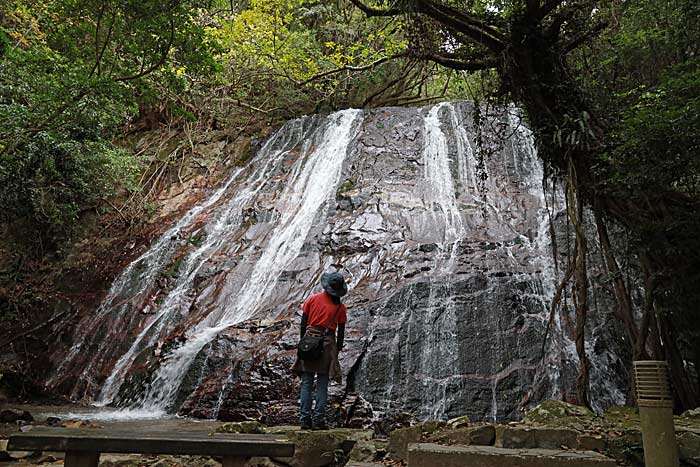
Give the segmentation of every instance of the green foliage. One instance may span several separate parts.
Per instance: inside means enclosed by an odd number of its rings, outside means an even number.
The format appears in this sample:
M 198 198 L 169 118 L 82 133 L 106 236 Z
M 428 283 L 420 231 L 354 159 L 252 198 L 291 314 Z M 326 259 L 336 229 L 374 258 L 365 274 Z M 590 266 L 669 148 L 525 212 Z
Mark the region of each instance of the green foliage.
M 35 240 L 55 246 L 70 235 L 81 212 L 95 208 L 119 191 L 136 189 L 135 178 L 140 164 L 128 152 L 112 143 L 120 128 L 142 108 L 159 99 L 160 88 L 186 89 L 189 76 L 214 71 L 213 44 L 196 18 L 198 2 L 172 2 L 165 4 L 159 1 L 117 2 L 106 0 L 66 0 L 45 3 L 20 0 L 7 0 L 0 18 L 0 223 L 8 225 L 15 238 L 30 246 Z M 27 236 L 27 231 L 34 231 L 37 235 Z
M 700 104 L 700 63 L 690 61 L 673 68 L 661 78 L 659 85 L 640 95 L 635 104 L 625 111 L 620 134 L 620 145 L 615 149 L 612 161 L 617 188 L 625 191 L 627 195 L 646 196 L 650 193 L 674 191 L 692 198 L 700 196 Z
M 408 69 L 406 59 L 390 59 L 406 51 L 407 42 L 403 34 L 404 22 L 381 18 L 367 19 L 347 1 L 325 2 L 314 0 L 249 1 L 245 8 L 233 14 L 219 17 L 217 24 L 207 31 L 226 49 L 219 59 L 226 68 L 225 80 L 231 84 L 229 97 L 263 110 L 270 110 L 287 117 L 313 112 L 345 108 L 397 103 L 416 90 L 409 90 L 412 83 L 423 80 L 433 72 L 434 67 L 423 64 Z
M 655 281 L 658 285 L 655 299 L 658 309 L 669 316 L 679 335 L 679 344 L 696 364 L 700 364 L 700 353 L 696 344 L 700 336 L 700 313 L 697 306 L 700 295 L 697 284 L 700 279 L 700 172 L 700 64 L 697 57 L 700 50 L 700 4 L 692 0 L 633 0 L 621 3 L 615 2 L 602 12 L 612 25 L 606 33 L 578 56 L 574 64 L 579 78 L 595 99 L 600 115 L 605 116 L 610 131 L 607 140 L 607 150 L 600 154 L 596 170 L 601 185 L 596 188 L 612 199 L 631 200 L 639 212 L 633 213 L 640 221 L 629 226 L 628 232 L 637 252 L 658 259 L 653 265 Z

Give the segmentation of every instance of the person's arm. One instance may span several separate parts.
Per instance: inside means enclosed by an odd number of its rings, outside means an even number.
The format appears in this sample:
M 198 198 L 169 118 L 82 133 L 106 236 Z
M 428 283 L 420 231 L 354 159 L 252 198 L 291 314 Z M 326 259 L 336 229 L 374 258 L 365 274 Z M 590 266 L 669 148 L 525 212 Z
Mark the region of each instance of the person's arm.
M 305 334 L 308 322 L 308 315 L 305 313 L 302 314 L 301 323 L 301 336 L 302 338 Z
M 343 345 L 344 341 L 344 337 L 345 323 L 339 323 L 337 327 L 337 347 L 338 351 L 342 350 Z

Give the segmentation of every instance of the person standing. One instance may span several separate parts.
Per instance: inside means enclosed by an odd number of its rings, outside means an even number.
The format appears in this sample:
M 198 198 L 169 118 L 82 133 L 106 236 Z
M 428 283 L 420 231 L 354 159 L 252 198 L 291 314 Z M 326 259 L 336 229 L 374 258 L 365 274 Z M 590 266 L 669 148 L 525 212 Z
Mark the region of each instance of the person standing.
M 338 352 L 343 348 L 345 326 L 347 319 L 347 309 L 341 302 L 341 297 L 347 294 L 347 287 L 343 275 L 337 272 L 323 273 L 321 279 L 322 292 L 310 296 L 302 306 L 301 337 L 307 334 L 318 336 L 323 336 L 323 351 L 319 360 L 303 360 L 298 357 L 291 369 L 301 378 L 300 415 L 301 429 L 328 430 L 325 414 L 328 392 L 328 384 L 330 379 L 340 383 L 342 378 L 338 357 Z M 316 384 L 315 397 L 315 406 L 312 413 L 312 391 L 315 379 Z

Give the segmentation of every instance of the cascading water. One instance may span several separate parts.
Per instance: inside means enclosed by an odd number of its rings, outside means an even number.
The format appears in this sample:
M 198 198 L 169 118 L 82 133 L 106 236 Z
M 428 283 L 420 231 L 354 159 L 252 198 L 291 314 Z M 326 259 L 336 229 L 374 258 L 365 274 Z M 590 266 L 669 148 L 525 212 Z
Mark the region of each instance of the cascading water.
M 470 142 L 458 136 L 457 157 L 459 179 L 454 179 L 450 164 L 447 138 L 441 127 L 439 116 L 443 110 L 448 110 L 451 125 L 456 118 L 455 109 L 449 104 L 440 104 L 431 108 L 425 119 L 424 133 L 425 137 L 423 157 L 424 167 L 424 182 L 426 186 L 426 202 L 437 206 L 442 215 L 440 221 L 444 226 L 444 241 L 438 244 L 435 261 L 435 275 L 431 277 L 427 311 L 423 317 L 425 333 L 422 338 L 425 344 L 420 359 L 420 371 L 425 374 L 424 415 L 428 417 L 438 419 L 443 417 L 446 409 L 447 391 L 444 376 L 455 366 L 457 359 L 457 337 L 456 326 L 457 316 L 452 302 L 443 303 L 439 298 L 452 295 L 452 280 L 451 276 L 454 271 L 456 253 L 462 239 L 466 233 L 458 205 L 456 188 L 457 182 L 465 183 L 464 176 L 468 171 L 469 166 L 465 156 L 465 149 Z M 440 369 L 438 375 L 431 374 L 436 367 Z
M 187 229 L 191 230 L 199 215 L 218 203 L 227 193 L 229 198 L 210 216 L 212 220 L 196 232 L 204 237 L 204 241 L 182 259 L 175 284 L 159 304 L 150 302 L 144 306 L 157 308 L 113 367 L 96 400 L 97 405 L 107 405 L 115 400 L 124 381 L 125 374 L 143 350 L 152 347 L 180 322 L 191 304 L 190 295 L 195 277 L 228 239 L 227 235 L 242 222 L 242 213 L 279 168 L 285 157 L 300 144 L 304 145 L 288 185 L 277 205 L 283 213 L 267 247 L 251 272 L 248 280 L 237 292 L 235 305 L 222 306 L 188 332 L 188 342 L 170 355 L 160 368 L 147 392 L 130 404 L 135 408 L 161 411 L 169 405 L 183 375 L 197 352 L 221 330 L 253 315 L 266 296 L 259 291 L 270 287 L 284 267 L 295 257 L 318 210 L 334 190 L 350 139 L 352 126 L 360 115 L 360 111 L 345 111 L 332 116 L 317 135 L 305 119 L 292 122 L 270 139 L 260 151 L 258 158 L 261 162 L 247 178 L 243 187 L 232 194 L 227 192 L 233 183 L 240 181 L 242 169 L 237 169 L 229 179 L 205 202 L 193 208 L 172 228 L 162 235 L 150 249 L 126 268 L 114 283 L 95 316 L 84 324 L 78 334 L 84 338 L 71 348 L 63 364 L 56 373 L 58 377 L 82 350 L 95 340 L 94 329 L 108 321 L 127 321 L 134 308 L 141 305 L 165 266 L 170 262 L 181 240 L 180 234 Z M 102 347 L 85 368 L 81 376 L 89 379 L 92 368 L 101 364 L 111 349 Z M 233 297 L 225 296 L 220 299 L 228 303 Z
M 177 320 L 178 315 L 188 291 L 193 285 L 193 279 L 200 270 L 217 250 L 225 240 L 225 233 L 231 225 L 238 225 L 241 221 L 241 211 L 261 189 L 271 172 L 289 151 L 284 144 L 282 150 L 273 150 L 276 138 L 272 138 L 261 151 L 268 159 L 249 179 L 249 183 L 229 202 L 225 206 L 222 212 L 217 214 L 206 230 L 206 241 L 186 257 L 180 269 L 185 269 L 179 276 L 175 286 L 168 294 L 152 321 L 136 336 L 128 351 L 121 356 L 103 386 L 97 399 L 97 405 L 106 405 L 114 400 L 122 384 L 124 373 L 133 362 L 139 352 L 153 345 L 165 328 Z M 293 130 L 290 135 L 297 135 L 297 138 L 291 138 L 292 144 L 298 143 L 298 139 L 304 134 Z
M 187 257 L 175 286 L 159 307 L 154 301 L 156 283 L 182 243 L 203 214 L 216 209 L 231 187 L 238 181 L 244 169 L 236 169 L 226 182 L 203 203 L 191 208 L 176 225 L 168 230 L 142 255 L 126 267 L 114 283 L 94 316 L 86 321 L 76 332 L 77 342 L 68 352 L 49 383 L 65 374 L 67 368 L 83 361 L 86 353 L 90 353 L 90 360 L 80 372 L 79 379 L 72 392 L 73 397 L 79 397 L 85 380 L 93 381 L 95 369 L 107 365 L 115 349 L 106 343 L 122 342 L 120 335 L 125 328 L 142 326 L 141 330 L 113 367 L 97 398 L 97 405 L 106 405 L 113 400 L 123 380 L 124 373 L 134 361 L 138 353 L 151 346 L 176 324 L 185 292 L 195 274 L 216 250 L 216 243 L 223 241 L 218 234 L 228 225 L 239 222 L 241 208 L 255 193 L 284 154 L 304 137 L 303 121 L 291 122 L 290 131 L 276 135 L 267 142 L 260 152 L 267 158 L 249 179 L 253 182 L 237 194 L 232 202 L 224 203 L 222 212 L 215 214 L 215 222 L 202 229 L 208 232 L 206 241 Z M 145 322 L 138 322 L 139 318 L 146 318 Z
M 272 136 L 244 169 L 236 169 L 225 183 L 204 202 L 194 207 L 118 277 L 96 314 L 79 325 L 75 345 L 65 353 L 55 383 L 79 375 L 72 397 L 95 396 L 98 403 L 129 407 L 134 414 L 179 412 L 236 419 L 265 417 L 287 423 L 280 415 L 294 413 L 295 399 L 288 370 L 298 327 L 294 313 L 304 298 L 317 289 L 319 275 L 331 266 L 343 271 L 350 282 L 348 335 L 341 359 L 348 378 L 346 393 L 356 391 L 379 413 L 413 412 L 420 418 L 444 418 L 466 413 L 476 420 L 517 418 L 524 393 L 533 399 L 566 393 L 576 359 L 566 329 L 556 316 L 544 364 L 540 360 L 540 345 L 549 316 L 548 307 L 558 276 L 549 234 L 563 205 L 555 192 L 548 210 L 542 185 L 542 171 L 530 132 L 520 124 L 516 109 L 493 109 L 488 122 L 480 121 L 482 136 L 492 155 L 477 154 L 471 103 L 443 103 L 431 107 L 338 112 L 326 117 L 309 117 L 290 122 Z M 600 393 L 601 401 L 616 397 L 613 385 Z M 261 396 L 250 402 L 250 391 Z
M 220 308 L 212 316 L 195 327 L 188 334 L 186 343 L 175 350 L 159 368 L 143 398 L 135 404 L 150 409 L 163 409 L 170 408 L 185 373 L 200 350 L 224 329 L 250 318 L 256 313 L 271 287 L 288 264 L 298 255 L 320 207 L 324 205 L 338 185 L 341 168 L 351 140 L 351 129 L 361 111 L 343 111 L 331 118 L 338 119 L 324 133 L 321 143 L 315 147 L 307 158 L 301 157 L 289 182 L 278 203 L 282 210 L 282 215 L 265 249 L 253 268 L 248 279 L 235 295 L 222 297 L 224 302 L 234 302 Z

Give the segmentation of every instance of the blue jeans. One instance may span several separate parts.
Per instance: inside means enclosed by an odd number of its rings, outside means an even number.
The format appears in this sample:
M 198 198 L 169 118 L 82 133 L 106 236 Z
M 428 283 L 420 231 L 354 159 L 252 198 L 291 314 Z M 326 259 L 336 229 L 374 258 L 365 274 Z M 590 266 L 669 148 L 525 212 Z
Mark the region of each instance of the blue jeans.
M 323 420 L 325 417 L 325 412 L 328 395 L 328 391 L 329 375 L 319 373 L 303 372 L 301 378 L 301 390 L 300 417 L 302 421 L 312 419 L 312 389 L 314 382 L 314 377 L 317 376 L 316 381 L 315 404 L 313 414 L 313 418 L 317 420 Z

